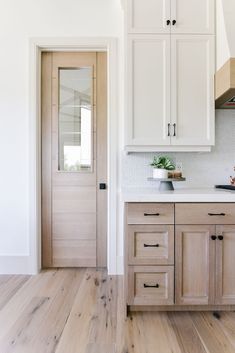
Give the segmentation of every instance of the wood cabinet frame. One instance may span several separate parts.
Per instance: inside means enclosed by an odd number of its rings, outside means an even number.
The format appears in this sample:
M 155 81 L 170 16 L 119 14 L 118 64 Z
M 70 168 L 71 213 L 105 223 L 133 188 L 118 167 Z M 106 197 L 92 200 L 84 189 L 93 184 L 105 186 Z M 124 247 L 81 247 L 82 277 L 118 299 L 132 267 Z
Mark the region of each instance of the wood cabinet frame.
M 125 207 L 125 290 L 127 310 L 138 311 L 197 311 L 201 310 L 208 311 L 228 311 L 235 310 L 235 274 L 234 270 L 235 266 L 235 224 L 230 224 L 232 215 L 234 211 L 235 203 L 184 203 L 185 206 L 188 211 L 185 215 L 190 214 L 190 207 L 192 219 L 198 219 L 198 224 L 190 224 L 190 219 L 186 225 L 180 224 L 177 220 L 177 204 L 171 203 L 175 206 L 175 259 L 174 263 L 165 264 L 156 262 L 137 260 L 132 263 L 133 255 L 133 241 L 130 237 L 135 229 L 143 230 L 144 231 L 149 228 L 159 229 L 162 227 L 173 227 L 174 225 L 150 224 L 146 225 L 140 222 L 135 218 L 135 224 L 129 224 L 128 219 L 128 202 Z M 205 277 L 203 271 L 195 272 L 194 280 L 197 281 L 196 275 L 202 275 L 203 277 L 197 279 L 203 283 L 204 278 L 206 282 L 206 295 L 202 296 L 198 295 L 184 296 L 182 290 L 183 282 L 182 269 L 184 265 L 182 259 L 182 252 L 183 232 L 192 232 L 205 233 L 206 239 L 205 263 L 207 264 Z M 175 300 L 172 305 L 169 299 L 168 302 L 153 300 L 149 301 L 140 296 L 135 301 L 135 292 L 134 273 L 139 271 L 149 273 L 167 268 L 173 270 L 175 277 L 175 287 L 174 292 Z M 199 224 L 200 220 L 200 213 L 195 205 L 201 205 L 201 212 L 207 214 L 213 209 L 214 212 L 222 211 L 226 213 L 226 217 L 219 217 L 229 224 L 220 225 L 216 215 L 214 218 L 216 223 L 206 224 L 206 219 L 202 217 L 204 224 Z M 144 208 L 144 203 L 136 203 L 137 207 Z M 180 223 L 183 222 L 182 214 L 184 210 L 181 209 Z M 192 251 L 200 251 L 200 241 L 198 250 L 192 246 Z M 161 204 L 156 203 L 156 207 Z M 226 244 L 226 240 L 231 242 Z

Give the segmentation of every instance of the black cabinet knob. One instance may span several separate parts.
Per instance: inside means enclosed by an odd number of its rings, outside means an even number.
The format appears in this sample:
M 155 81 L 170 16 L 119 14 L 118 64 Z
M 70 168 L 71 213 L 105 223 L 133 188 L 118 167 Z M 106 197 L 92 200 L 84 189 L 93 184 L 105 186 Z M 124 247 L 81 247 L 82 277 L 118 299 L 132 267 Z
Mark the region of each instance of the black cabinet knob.
M 221 234 L 220 236 L 219 234 L 218 239 L 222 241 L 223 240 L 223 236 Z
M 212 240 L 216 240 L 218 238 L 214 235 L 212 235 L 211 238 Z
M 173 20 L 172 23 L 174 26 L 176 24 L 176 20 Z
M 171 21 L 169 20 L 166 21 L 167 26 L 169 26 L 171 23 Z
M 101 190 L 105 190 L 107 187 L 108 186 L 104 183 L 100 183 L 99 186 L 100 191 Z

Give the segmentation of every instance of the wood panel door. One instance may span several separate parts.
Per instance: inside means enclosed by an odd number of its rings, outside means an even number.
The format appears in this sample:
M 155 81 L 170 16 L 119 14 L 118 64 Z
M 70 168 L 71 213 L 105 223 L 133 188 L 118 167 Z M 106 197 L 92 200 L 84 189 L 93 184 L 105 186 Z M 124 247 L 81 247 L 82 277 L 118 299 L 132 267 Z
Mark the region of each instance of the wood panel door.
M 206 305 L 214 303 L 215 259 L 215 247 L 216 243 L 215 236 L 215 226 L 209 225 L 185 225 L 181 226 L 176 226 L 176 235 L 175 239 L 176 247 L 175 260 L 176 274 L 176 293 L 176 304 L 183 305 Z
M 44 52 L 42 56 L 42 261 L 43 267 L 67 267 L 80 266 L 84 267 L 106 266 L 106 243 L 107 199 L 106 190 L 99 190 L 98 185 L 102 183 L 106 184 L 107 178 L 106 166 L 107 162 L 107 114 L 106 53 L 96 53 Z
M 216 244 L 216 304 L 235 304 L 235 255 L 235 225 L 224 225 L 216 227 L 216 233 L 217 237 Z

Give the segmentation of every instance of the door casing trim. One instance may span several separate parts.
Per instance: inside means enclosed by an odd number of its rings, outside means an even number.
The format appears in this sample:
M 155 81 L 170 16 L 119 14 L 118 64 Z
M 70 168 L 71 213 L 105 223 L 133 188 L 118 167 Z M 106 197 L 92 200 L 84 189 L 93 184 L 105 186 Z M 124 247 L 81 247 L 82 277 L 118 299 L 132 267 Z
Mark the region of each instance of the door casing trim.
M 41 268 L 41 122 L 41 51 L 107 51 L 107 75 L 108 79 L 107 86 L 108 105 L 107 110 L 107 141 L 108 149 L 107 177 L 108 187 L 107 191 L 108 205 L 107 240 L 107 258 L 108 274 L 117 274 L 117 205 L 118 177 L 117 169 L 118 141 L 118 89 L 119 85 L 118 78 L 118 62 L 117 39 L 104 37 L 72 37 L 53 38 L 31 38 L 29 46 L 29 75 L 30 79 L 29 86 L 29 183 L 29 219 L 28 223 L 29 239 L 29 272 L 35 274 L 39 272 Z

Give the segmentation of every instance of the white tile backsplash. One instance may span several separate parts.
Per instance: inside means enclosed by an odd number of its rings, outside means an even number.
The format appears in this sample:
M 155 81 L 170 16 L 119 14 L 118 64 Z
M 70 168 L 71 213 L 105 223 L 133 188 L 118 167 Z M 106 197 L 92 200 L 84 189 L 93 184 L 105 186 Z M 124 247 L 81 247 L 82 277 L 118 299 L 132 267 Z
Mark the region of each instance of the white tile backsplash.
M 163 153 L 169 156 L 175 161 L 181 162 L 183 166 L 183 175 L 188 179 L 184 182 L 175 183 L 175 187 L 179 188 L 184 187 L 209 187 L 218 184 L 228 184 L 229 176 L 234 174 L 233 167 L 235 164 L 235 110 L 216 110 L 216 135 L 215 146 L 213 147 L 211 152 L 193 152 Z M 154 155 L 158 155 L 158 153 L 132 153 L 126 156 L 123 152 L 122 163 L 122 187 L 128 187 L 132 186 L 137 187 L 146 187 L 155 185 L 155 181 L 154 183 L 147 180 L 148 177 L 152 176 L 152 169 L 149 165 Z

